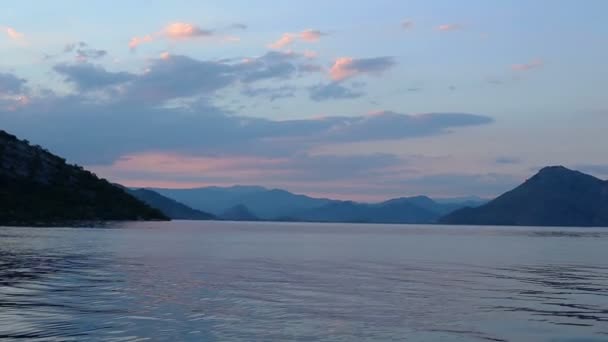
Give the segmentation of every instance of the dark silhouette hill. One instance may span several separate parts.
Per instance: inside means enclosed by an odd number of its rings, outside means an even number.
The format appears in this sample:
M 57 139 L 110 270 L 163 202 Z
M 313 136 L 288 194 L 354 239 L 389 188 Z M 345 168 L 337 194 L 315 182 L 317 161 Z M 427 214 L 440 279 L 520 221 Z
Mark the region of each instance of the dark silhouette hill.
M 535 226 L 608 226 L 608 182 L 580 172 L 568 169 L 562 166 L 553 166 L 543 168 L 535 175 L 516 188 L 477 208 L 466 208 L 455 211 L 443 217 L 439 222 L 449 224 L 494 225 Z
M 39 146 L 31 146 L 27 140 L 20 140 L 16 137 L 0 130 L 0 225 L 54 225 L 74 221 L 139 220 L 167 220 L 166 216 L 138 200 L 119 188 L 79 166 L 67 164 L 64 159 L 52 154 Z
M 193 209 L 185 205 L 151 190 L 141 188 L 143 189 L 127 189 L 127 192 L 141 201 L 147 204 L 151 207 L 160 210 L 163 214 L 172 219 L 185 220 L 211 220 L 217 218 L 213 215 L 199 210 Z

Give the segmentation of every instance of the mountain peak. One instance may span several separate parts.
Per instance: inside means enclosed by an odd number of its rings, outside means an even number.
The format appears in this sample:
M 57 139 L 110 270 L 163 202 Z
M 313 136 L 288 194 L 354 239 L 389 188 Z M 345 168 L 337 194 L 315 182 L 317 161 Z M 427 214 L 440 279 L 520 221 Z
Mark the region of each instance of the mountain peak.
M 562 165 L 550 165 L 552 166 L 547 166 L 540 169 L 539 172 L 540 173 L 559 172 L 576 172 Z
M 597 183 L 602 182 L 601 180 L 593 176 L 574 170 L 573 170 L 560 165 L 556 166 L 548 166 L 543 168 L 535 175 L 530 179 L 531 181 L 552 182 L 557 182 L 561 183 L 570 182 L 584 182 Z
M 464 209 L 456 211 L 443 217 L 440 221 L 444 223 L 453 224 L 510 225 L 537 226 L 608 226 L 608 183 L 590 175 L 561 166 L 550 166 L 542 169 L 535 175 L 521 185 L 480 207 L 473 209 Z
M 540 175 L 586 175 L 578 171 L 574 170 L 573 170 L 561 165 L 556 165 L 552 166 L 547 166 L 540 169 L 537 174 Z

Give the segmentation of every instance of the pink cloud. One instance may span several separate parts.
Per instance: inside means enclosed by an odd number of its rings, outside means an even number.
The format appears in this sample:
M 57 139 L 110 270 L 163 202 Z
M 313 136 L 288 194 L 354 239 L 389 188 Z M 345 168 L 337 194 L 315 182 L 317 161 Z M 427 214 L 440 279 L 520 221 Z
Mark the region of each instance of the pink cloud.
M 336 59 L 329 72 L 331 79 L 338 81 L 343 80 L 352 76 L 356 74 L 357 70 L 352 67 L 353 63 L 353 59 L 349 57 L 341 57 Z
M 25 36 L 23 33 L 19 32 L 15 29 L 11 27 L 6 27 L 4 28 L 5 32 L 9 38 L 15 41 L 22 42 L 24 41 L 25 37 Z
M 329 71 L 330 78 L 335 81 L 341 81 L 352 77 L 359 74 L 379 74 L 392 67 L 396 64 L 392 57 L 384 57 L 366 58 L 356 59 L 349 57 L 341 57 L 336 59 Z
M 309 29 L 301 32 L 300 32 L 299 36 L 301 40 L 308 42 L 315 42 L 319 41 L 322 36 L 326 34 L 318 30 Z
M 451 23 L 453 24 L 444 24 L 437 26 L 436 30 L 446 32 L 459 30 L 463 28 L 461 24 Z
M 139 37 L 134 37 L 130 40 L 128 45 L 131 50 L 136 49 L 139 45 L 153 41 L 155 39 L 150 35 L 145 35 L 147 36 Z
M 114 178 L 113 181 L 122 185 L 133 188 L 157 188 L 180 189 L 187 189 L 200 187 L 213 186 L 221 186 L 225 184 L 198 182 L 178 181 L 153 180 L 147 179 L 140 179 L 118 178 Z M 234 185 L 232 184 L 226 184 L 227 185 Z
M 164 152 L 148 152 L 123 156 L 112 164 L 112 169 L 118 171 L 131 171 L 144 172 L 147 170 L 154 170 L 155 173 L 168 173 L 176 175 L 195 175 L 203 173 L 217 176 L 232 172 L 241 174 L 250 172 L 259 169 L 264 169 L 273 165 L 279 165 L 285 162 L 285 160 L 276 158 L 259 158 L 246 156 L 224 157 L 208 157 L 192 156 L 174 153 Z
M 281 37 L 276 41 L 268 45 L 269 48 L 274 49 L 281 49 L 291 45 L 298 40 L 310 43 L 318 42 L 322 36 L 328 35 L 328 34 L 318 30 L 311 29 L 307 29 L 298 33 L 293 33 L 289 32 L 283 33 Z
M 526 71 L 543 67 L 545 65 L 544 64 L 543 60 L 539 59 L 535 59 L 528 63 L 519 64 L 515 64 L 511 66 L 512 70 L 517 71 Z
M 168 24 L 164 29 L 163 32 L 168 38 L 173 39 L 185 39 L 198 37 L 205 36 L 210 36 L 213 32 L 206 30 L 204 30 L 197 26 L 189 23 L 178 22 Z
M 291 33 L 284 33 L 278 40 L 270 44 L 269 45 L 270 48 L 275 49 L 281 49 L 292 44 L 295 41 L 296 37 Z
M 162 31 L 156 33 L 133 37 L 129 42 L 129 47 L 132 51 L 140 45 L 160 39 L 179 40 L 183 40 L 214 35 L 212 31 L 205 30 L 193 24 L 181 22 L 173 22 L 164 27 Z

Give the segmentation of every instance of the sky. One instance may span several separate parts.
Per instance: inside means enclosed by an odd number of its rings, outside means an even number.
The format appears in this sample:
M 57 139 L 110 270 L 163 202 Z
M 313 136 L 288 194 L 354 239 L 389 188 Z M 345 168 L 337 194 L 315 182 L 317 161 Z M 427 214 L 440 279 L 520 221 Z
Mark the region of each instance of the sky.
M 564 165 L 608 179 L 607 149 L 608 108 L 605 83 L 608 79 L 608 27 L 605 22 L 608 2 L 602 0 L 406 1 L 240 1 L 234 0 L 212 1 L 25 1 L 3 3 L 0 19 L 0 128 L 40 145 L 113 181 L 127 186 L 181 188 L 243 184 L 280 188 L 313 196 L 370 201 L 421 194 L 437 197 L 481 196 L 490 198 L 512 188 L 546 165 Z

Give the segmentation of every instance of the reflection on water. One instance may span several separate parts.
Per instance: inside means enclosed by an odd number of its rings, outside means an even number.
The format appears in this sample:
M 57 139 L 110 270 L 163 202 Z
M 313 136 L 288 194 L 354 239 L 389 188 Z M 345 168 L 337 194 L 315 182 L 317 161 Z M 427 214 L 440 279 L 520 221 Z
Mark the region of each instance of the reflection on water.
M 542 230 L 514 228 L 456 228 L 413 226 L 257 224 L 175 222 L 121 225 L 120 229 L 58 229 L 0 228 L 0 339 L 131 341 L 141 340 L 240 341 L 358 341 L 362 340 L 465 341 L 608 341 L 608 231 L 576 229 Z

